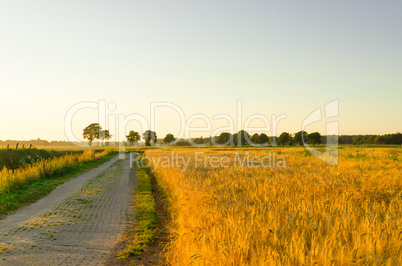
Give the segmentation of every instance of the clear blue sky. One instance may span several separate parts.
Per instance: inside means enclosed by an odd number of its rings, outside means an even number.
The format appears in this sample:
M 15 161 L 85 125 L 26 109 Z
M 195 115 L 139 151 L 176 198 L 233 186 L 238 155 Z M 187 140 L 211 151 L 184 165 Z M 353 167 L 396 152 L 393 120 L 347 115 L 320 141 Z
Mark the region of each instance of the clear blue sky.
M 0 139 L 32 139 L 65 140 L 64 118 L 69 108 L 78 102 L 104 99 L 117 105 L 117 109 L 109 114 L 140 114 L 149 118 L 151 102 L 166 101 L 181 107 L 187 117 L 198 113 L 211 117 L 222 112 L 235 117 L 237 100 L 242 100 L 244 116 L 257 113 L 267 116 L 284 114 L 288 116 L 278 124 L 278 133 L 285 131 L 293 133 L 299 131 L 304 118 L 314 110 L 335 99 L 339 100 L 339 119 L 340 134 L 386 134 L 402 130 L 402 2 L 394 0 L 386 1 L 359 0 L 339 1 L 241 1 L 237 0 L 169 1 L 43 1 L 5 1 L 0 2 L 0 80 L 1 98 Z M 157 113 L 156 131 L 159 137 L 178 132 L 178 118 L 174 111 L 160 109 Z M 74 116 L 73 131 L 80 136 L 83 127 L 96 120 L 96 111 L 87 109 Z M 323 123 L 311 128 L 325 134 Z M 134 122 L 126 130 L 142 131 Z M 214 121 L 213 128 L 222 125 Z

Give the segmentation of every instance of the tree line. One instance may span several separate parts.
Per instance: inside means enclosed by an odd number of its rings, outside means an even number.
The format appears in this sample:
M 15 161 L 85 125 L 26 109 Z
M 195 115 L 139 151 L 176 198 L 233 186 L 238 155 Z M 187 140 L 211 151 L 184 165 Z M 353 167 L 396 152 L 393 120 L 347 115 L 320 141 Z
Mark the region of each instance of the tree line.
M 362 145 L 370 145 L 374 144 L 387 145 L 401 145 L 402 143 L 402 133 L 393 133 L 395 134 L 375 135 L 343 135 L 339 136 L 339 143 L 341 144 Z
M 294 146 L 306 144 L 315 145 L 324 143 L 328 143 L 329 145 L 338 143 L 348 145 L 402 145 L 402 134 L 398 132 L 399 133 L 380 135 L 330 135 L 328 136 L 322 135 L 318 132 L 307 133 L 306 131 L 302 131 L 292 134 L 288 132 L 284 132 L 279 135 L 279 137 L 273 136 L 268 136 L 264 133 L 259 134 L 257 133 L 250 135 L 247 131 L 242 130 L 234 134 L 227 132 L 223 132 L 217 136 L 206 138 L 201 137 L 188 140 L 184 139 L 176 140 L 172 134 L 167 134 L 163 141 L 164 144 L 173 144 L 177 146 L 189 146 L 194 144 L 201 145 L 241 146 L 247 145 L 260 146 L 278 145 L 281 146 Z
M 190 139 L 176 139 L 173 134 L 168 134 L 163 138 L 163 143 L 167 145 L 185 146 L 196 145 L 237 146 L 271 146 L 293 146 L 306 144 L 313 145 L 317 145 L 322 143 L 335 144 L 363 145 L 367 144 L 380 145 L 402 145 L 402 134 L 400 133 L 381 135 L 338 135 L 323 136 L 318 132 L 309 133 L 305 131 L 300 131 L 293 134 L 286 132 L 281 133 L 279 137 L 273 136 L 269 136 L 264 133 L 250 135 L 247 131 L 241 130 L 234 134 L 227 132 L 223 132 L 216 136 L 205 138 L 202 137 Z M 127 141 L 127 145 L 133 146 L 143 138 L 146 146 L 150 146 L 155 145 L 158 141 L 156 132 L 147 129 L 142 135 L 132 129 L 126 137 Z M 98 123 L 93 123 L 86 127 L 83 134 L 84 138 L 89 140 L 89 146 L 96 139 L 104 140 L 110 139 L 111 136 L 108 130 L 103 130 Z

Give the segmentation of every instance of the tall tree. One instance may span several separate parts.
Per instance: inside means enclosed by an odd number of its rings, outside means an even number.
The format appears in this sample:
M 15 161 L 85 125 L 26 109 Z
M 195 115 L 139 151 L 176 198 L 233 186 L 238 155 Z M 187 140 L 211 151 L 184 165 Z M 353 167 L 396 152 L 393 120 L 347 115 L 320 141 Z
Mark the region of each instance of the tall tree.
M 245 144 L 250 144 L 250 138 L 249 134 L 245 131 L 244 130 L 240 130 L 237 134 L 234 135 L 234 140 L 236 145 L 238 146 L 247 145 Z
M 313 145 L 314 145 L 322 143 L 321 136 L 322 135 L 318 132 L 314 132 L 307 135 L 307 141 Z
M 168 144 L 175 141 L 176 140 L 173 134 L 167 134 L 164 139 L 163 142 L 167 144 Z
M 250 139 L 250 141 L 253 143 L 251 144 L 257 145 L 255 144 L 260 144 L 260 135 L 257 133 L 256 133 L 252 135 Z
M 99 139 L 99 137 L 100 131 L 102 130 L 101 125 L 100 127 L 99 123 L 93 123 L 84 128 L 83 131 L 83 138 L 88 140 L 89 142 L 89 146 L 91 146 L 94 139 Z
M 269 138 L 265 133 L 261 133 L 259 137 L 259 144 L 266 145 L 270 144 L 269 143 Z
M 216 143 L 218 144 L 227 146 L 228 145 L 232 145 L 233 143 L 233 135 L 228 132 L 222 132 L 216 139 Z
M 155 132 L 150 130 L 146 130 L 143 134 L 143 137 L 145 141 L 145 145 L 147 146 L 151 146 L 151 145 L 156 143 L 157 141 L 157 136 Z
M 298 131 L 300 132 L 295 133 L 294 138 L 294 143 L 297 145 L 304 145 L 304 144 L 307 140 L 307 134 L 308 136 L 307 132 L 303 131 Z
M 282 132 L 278 139 L 278 144 L 281 145 L 292 145 L 292 139 L 291 135 L 287 132 L 283 132 L 283 134 Z
M 109 131 L 110 130 L 101 130 L 99 133 L 99 139 L 102 140 L 102 146 L 104 146 L 104 140 L 109 140 L 112 136 Z
M 127 140 L 130 146 L 133 146 L 136 142 L 140 141 L 141 137 L 139 133 L 132 130 L 131 130 L 128 135 L 126 135 Z

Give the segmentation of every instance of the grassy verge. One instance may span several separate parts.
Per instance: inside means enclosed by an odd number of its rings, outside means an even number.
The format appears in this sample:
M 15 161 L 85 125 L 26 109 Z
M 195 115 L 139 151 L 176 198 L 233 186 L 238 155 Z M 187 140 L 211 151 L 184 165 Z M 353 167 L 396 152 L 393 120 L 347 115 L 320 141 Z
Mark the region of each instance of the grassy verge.
M 17 189 L 7 193 L 0 193 L 0 218 L 5 215 L 39 199 L 47 195 L 58 186 L 71 179 L 98 166 L 114 157 L 117 153 L 112 153 L 93 161 L 89 161 L 83 164 L 80 164 L 73 167 L 64 172 L 61 176 L 49 179 L 40 179 L 35 181 L 31 183 L 28 183 Z
M 130 243 L 119 253 L 119 258 L 125 259 L 133 255 L 138 255 L 143 252 L 145 247 L 152 243 L 156 233 L 157 216 L 155 203 L 152 192 L 152 188 L 151 177 L 146 173 L 145 169 L 139 169 L 137 176 L 136 208 L 136 219 L 137 223 L 134 228 L 125 235 L 124 240 Z
M 60 157 L 69 154 L 81 154 L 85 151 L 81 150 L 67 151 L 59 151 L 38 149 L 34 148 L 30 149 L 17 149 L 19 150 L 11 149 L 0 149 L 0 171 L 5 167 L 8 169 L 16 169 L 22 166 L 26 166 L 27 165 L 32 164 L 43 159 L 47 159 L 51 158 Z

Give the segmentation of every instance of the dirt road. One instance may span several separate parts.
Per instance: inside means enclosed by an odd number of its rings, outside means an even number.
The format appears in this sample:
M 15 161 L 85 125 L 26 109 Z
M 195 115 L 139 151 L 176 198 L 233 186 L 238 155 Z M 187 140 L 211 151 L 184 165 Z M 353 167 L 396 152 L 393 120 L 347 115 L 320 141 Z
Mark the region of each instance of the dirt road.
M 46 197 L 29 206 L 22 209 L 0 221 L 0 265 L 102 265 L 110 255 L 110 251 L 117 242 L 124 231 L 127 222 L 134 211 L 130 203 L 134 192 L 135 182 L 135 172 L 130 169 L 128 160 L 120 160 L 116 157 L 102 165 L 63 184 Z

